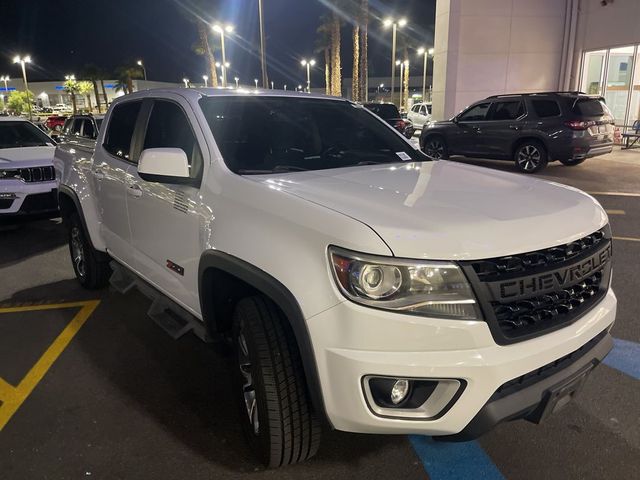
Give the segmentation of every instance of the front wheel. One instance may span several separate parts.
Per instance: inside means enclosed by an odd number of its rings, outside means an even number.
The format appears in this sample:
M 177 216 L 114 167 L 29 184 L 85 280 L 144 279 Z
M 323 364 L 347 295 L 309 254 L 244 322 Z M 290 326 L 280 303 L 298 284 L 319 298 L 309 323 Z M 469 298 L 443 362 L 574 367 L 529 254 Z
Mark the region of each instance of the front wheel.
M 270 300 L 262 296 L 253 296 L 241 300 L 236 307 L 233 319 L 233 337 L 236 354 L 235 379 L 238 402 L 240 406 L 243 429 L 253 450 L 267 467 L 273 468 L 301 462 L 316 454 L 320 441 L 320 424 L 309 401 L 302 362 L 294 336 L 284 316 Z
M 539 142 L 531 140 L 532 141 L 527 141 L 519 145 L 514 154 L 515 165 L 519 171 L 529 174 L 538 172 L 546 167 L 548 162 L 548 158 L 546 150 L 543 145 Z
M 83 225 L 78 214 L 74 212 L 67 218 L 69 249 L 73 267 L 76 277 L 79 282 L 84 288 L 91 289 L 98 289 L 107 285 L 111 273 L 111 269 L 107 258 L 103 258 L 103 254 L 94 249 L 86 237 Z
M 586 159 L 585 158 L 581 158 L 579 159 L 568 159 L 560 160 L 561 163 L 566 166 L 574 166 L 582 164 Z
M 423 150 L 426 155 L 432 158 L 437 160 L 444 159 L 448 159 L 448 149 L 445 141 L 442 137 L 434 135 L 426 138 L 423 145 Z

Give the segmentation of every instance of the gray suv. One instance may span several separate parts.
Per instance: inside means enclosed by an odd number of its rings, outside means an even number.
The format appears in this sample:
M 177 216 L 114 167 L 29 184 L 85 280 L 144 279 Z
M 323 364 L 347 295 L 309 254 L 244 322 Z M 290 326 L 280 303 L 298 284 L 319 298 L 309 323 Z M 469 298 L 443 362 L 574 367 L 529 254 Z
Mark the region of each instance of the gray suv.
M 437 159 L 444 159 L 451 155 L 493 159 L 513 160 L 518 170 L 525 173 L 535 173 L 545 168 L 548 162 L 558 160 L 565 165 L 574 166 L 581 163 L 587 158 L 610 153 L 613 147 L 614 131 L 614 120 L 602 97 L 587 95 L 581 92 L 546 92 L 522 94 L 496 95 L 475 103 L 450 120 L 426 124 L 420 138 L 420 146 L 427 155 Z

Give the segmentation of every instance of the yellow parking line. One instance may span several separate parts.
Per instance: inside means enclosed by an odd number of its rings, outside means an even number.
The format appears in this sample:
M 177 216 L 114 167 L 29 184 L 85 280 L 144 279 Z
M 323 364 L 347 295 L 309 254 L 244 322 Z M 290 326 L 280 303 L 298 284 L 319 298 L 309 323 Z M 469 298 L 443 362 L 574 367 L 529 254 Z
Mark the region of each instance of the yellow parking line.
M 59 335 L 15 388 L 0 378 L 0 399 L 3 403 L 0 407 L 0 431 L 1 431 L 54 363 L 96 308 L 100 302 L 94 299 L 93 301 L 89 301 L 47 305 L 39 305 L 19 307 L 0 308 L 0 313 L 10 313 L 72 308 L 82 308 Z
M 630 237 L 613 237 L 614 240 L 619 240 L 636 242 L 640 242 L 640 238 Z
M 623 210 L 619 210 L 614 209 L 610 210 L 606 210 L 606 213 L 609 215 L 626 215 L 626 212 Z

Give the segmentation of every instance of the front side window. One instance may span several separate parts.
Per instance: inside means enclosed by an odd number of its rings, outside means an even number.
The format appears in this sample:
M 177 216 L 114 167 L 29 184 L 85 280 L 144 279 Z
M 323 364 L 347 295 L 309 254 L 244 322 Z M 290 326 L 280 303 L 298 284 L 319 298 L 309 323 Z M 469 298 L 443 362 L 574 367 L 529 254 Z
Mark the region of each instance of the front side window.
M 379 119 L 360 106 L 345 101 L 282 97 L 232 97 L 205 98 L 200 101 L 201 106 L 226 165 L 234 172 L 240 174 L 264 174 L 276 172 L 316 170 L 375 164 L 387 164 L 405 161 L 426 161 L 430 158 L 416 150 Z
M 187 156 L 188 161 L 192 178 L 196 178 L 201 168 L 202 162 L 202 156 L 195 136 L 190 126 L 190 122 L 181 108 L 178 104 L 169 101 L 155 100 L 148 124 L 144 142 L 143 149 L 156 148 L 178 148 L 184 151 Z
M 65 135 L 69 135 L 71 134 L 74 121 L 74 119 L 72 118 L 70 118 L 66 120 L 63 126 L 62 131 Z
M 81 127 L 82 129 L 83 120 L 79 118 L 76 118 L 73 123 L 72 127 L 70 129 L 70 134 L 76 136 L 80 136 L 81 134 Z
M 142 102 L 140 101 L 132 101 L 119 104 L 112 111 L 105 139 L 103 146 L 110 154 L 126 160 L 130 160 L 130 153 L 133 134 Z
M 489 120 L 514 120 L 524 115 L 525 111 L 524 106 L 522 101 L 505 101 L 503 102 L 496 102 L 492 104 L 491 111 L 489 115 Z
M 0 149 L 17 148 L 52 145 L 51 139 L 38 128 L 30 123 L 23 121 L 2 121 L 0 124 Z
M 94 128 L 92 120 L 87 118 L 83 120 L 83 137 L 88 138 L 90 139 L 95 137 L 95 128 Z
M 483 103 L 474 106 L 470 108 L 464 112 L 459 116 L 458 120 L 463 122 L 482 121 L 486 120 L 487 114 L 491 103 Z

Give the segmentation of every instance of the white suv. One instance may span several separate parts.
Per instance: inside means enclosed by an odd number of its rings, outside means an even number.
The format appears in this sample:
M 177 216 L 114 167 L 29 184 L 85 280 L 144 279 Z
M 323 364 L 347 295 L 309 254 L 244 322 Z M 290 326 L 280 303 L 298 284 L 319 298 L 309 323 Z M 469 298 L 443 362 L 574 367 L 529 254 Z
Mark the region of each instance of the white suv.
M 425 125 L 431 121 L 432 119 L 431 111 L 432 107 L 431 103 L 418 103 L 413 105 L 409 112 L 408 111 L 407 117 L 414 125 L 415 129 L 423 129 Z
M 28 218 L 57 216 L 58 210 L 57 182 L 53 162 L 55 142 L 36 126 L 24 119 L 17 117 L 0 117 L 0 219 L 13 221 L 19 218 Z
M 430 160 L 392 128 L 363 107 L 346 100 L 299 93 L 204 89 L 172 89 L 140 92 L 115 99 L 104 120 L 92 159 L 74 157 L 74 149 L 62 144 L 55 153 L 62 165 L 61 208 L 69 230 L 70 248 L 78 281 L 88 289 L 103 286 L 114 269 L 111 283 L 123 292 L 135 284 L 155 300 L 149 314 L 166 327 L 169 310 L 184 320 L 186 328 L 166 328 L 177 336 L 192 326 L 203 337 L 225 336 L 235 345 L 235 395 L 244 412 L 242 425 L 256 453 L 270 467 L 308 459 L 319 447 L 321 420 L 342 431 L 384 434 L 423 434 L 451 440 L 477 437 L 501 421 L 522 418 L 538 422 L 567 402 L 613 346 L 609 331 L 615 319 L 616 297 L 610 288 L 611 236 L 606 213 L 591 196 L 570 187 L 468 165 Z

